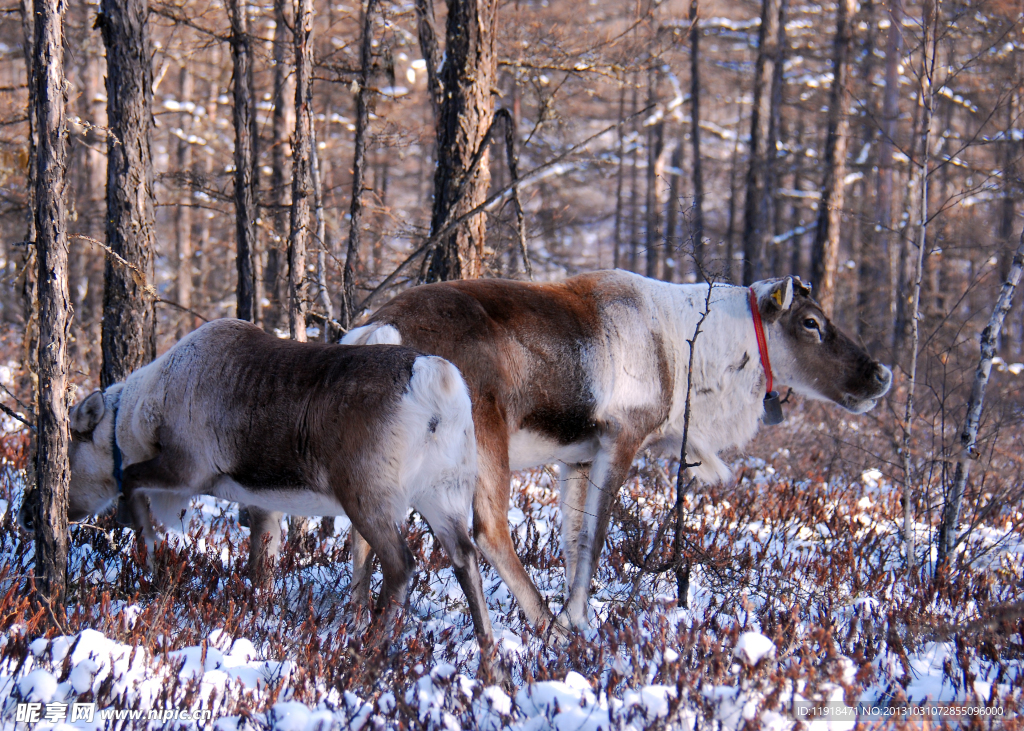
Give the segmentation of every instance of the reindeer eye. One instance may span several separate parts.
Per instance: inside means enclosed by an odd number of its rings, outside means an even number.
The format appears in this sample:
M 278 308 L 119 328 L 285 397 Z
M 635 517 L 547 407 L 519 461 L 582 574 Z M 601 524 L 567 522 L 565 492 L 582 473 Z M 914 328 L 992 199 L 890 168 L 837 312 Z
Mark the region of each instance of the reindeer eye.
M 819 324 L 815 319 L 811 318 L 806 318 L 803 322 L 804 327 L 809 330 L 819 330 Z

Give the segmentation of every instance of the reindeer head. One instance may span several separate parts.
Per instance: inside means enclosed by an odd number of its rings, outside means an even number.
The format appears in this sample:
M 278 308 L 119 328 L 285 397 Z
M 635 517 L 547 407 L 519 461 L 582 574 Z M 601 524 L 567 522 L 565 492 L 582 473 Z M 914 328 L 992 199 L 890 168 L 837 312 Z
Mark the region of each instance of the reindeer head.
M 799 394 L 812 398 L 831 401 L 854 413 L 865 413 L 888 391 L 892 380 L 892 373 L 832 324 L 816 301 L 810 296 L 811 290 L 797 276 L 756 282 L 753 286 L 768 339 L 768 346 L 772 368 L 778 383 L 790 386 Z
M 71 441 L 69 445 L 69 461 L 71 472 L 68 500 L 68 520 L 74 522 L 104 512 L 112 505 L 118 494 L 117 486 L 113 476 L 113 436 L 114 418 L 112 409 L 108 408 L 102 392 L 97 390 L 70 410 Z M 25 493 L 19 513 L 19 522 L 25 530 L 34 531 L 37 496 L 34 490 Z

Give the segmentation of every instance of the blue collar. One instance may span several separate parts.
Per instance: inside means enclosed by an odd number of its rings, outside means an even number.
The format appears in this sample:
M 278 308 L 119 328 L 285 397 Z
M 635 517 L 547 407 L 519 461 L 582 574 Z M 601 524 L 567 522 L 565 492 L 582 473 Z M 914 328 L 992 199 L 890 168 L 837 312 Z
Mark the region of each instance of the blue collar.
M 123 477 L 122 454 L 117 442 L 117 437 L 116 432 L 118 407 L 116 404 L 113 409 L 114 421 L 112 432 L 112 447 L 114 466 L 113 475 L 119 495 L 123 495 Z

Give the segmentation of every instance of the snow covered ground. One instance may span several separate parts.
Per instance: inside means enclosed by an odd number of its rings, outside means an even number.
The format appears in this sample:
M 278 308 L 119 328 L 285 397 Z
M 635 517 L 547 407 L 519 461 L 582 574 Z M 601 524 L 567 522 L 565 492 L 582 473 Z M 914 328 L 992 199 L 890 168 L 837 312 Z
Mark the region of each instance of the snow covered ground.
M 375 729 L 394 728 L 564 730 L 694 728 L 713 720 L 723 729 L 855 728 L 855 707 L 884 709 L 859 719 L 885 723 L 892 708 L 938 701 L 992 707 L 983 723 L 999 727 L 1014 719 L 1023 678 L 1021 620 L 1012 613 L 992 619 L 989 608 L 1019 602 L 1024 570 L 1024 543 L 1012 532 L 984 525 L 970 548 L 981 557 L 960 571 L 957 585 L 944 593 L 905 580 L 894 492 L 877 469 L 833 484 L 793 481 L 758 459 L 735 464 L 742 480 L 734 487 L 697 488 L 687 495 L 687 550 L 694 559 L 687 608 L 676 607 L 676 577 L 672 571 L 643 575 L 630 602 L 639 564 L 657 565 L 669 557 L 672 529 L 659 550 L 650 546 L 672 500 L 670 464 L 641 460 L 619 503 L 592 600 L 596 629 L 564 646 L 547 646 L 526 627 L 498 574 L 484 564 L 485 590 L 510 683 L 489 686 L 477 679 L 478 655 L 465 603 L 453 572 L 416 515 L 409 534 L 420 563 L 400 637 L 387 650 L 367 637 L 350 637 L 344 611 L 350 574 L 346 549 L 347 520 L 338 518 L 336 537 L 318 539 L 315 527 L 302 548 L 286 551 L 274 594 L 257 594 L 243 577 L 247 531 L 238 527 L 236 506 L 203 498 L 158 560 L 167 565 L 155 578 L 140 566 L 130 534 L 78 526 L 69 575 L 72 597 L 62 627 L 43 635 L 44 619 L 19 603 L 32 552 L 10 523 L 11 503 L 18 504 L 18 475 L 7 469 L 0 509 L 0 695 L 0 729 L 31 728 Z M 510 520 L 518 551 L 552 608 L 557 611 L 564 579 L 559 555 L 557 497 L 550 472 L 536 471 L 518 476 Z M 927 546 L 928 530 L 920 525 L 920 541 Z M 985 634 L 994 627 L 1005 645 Z

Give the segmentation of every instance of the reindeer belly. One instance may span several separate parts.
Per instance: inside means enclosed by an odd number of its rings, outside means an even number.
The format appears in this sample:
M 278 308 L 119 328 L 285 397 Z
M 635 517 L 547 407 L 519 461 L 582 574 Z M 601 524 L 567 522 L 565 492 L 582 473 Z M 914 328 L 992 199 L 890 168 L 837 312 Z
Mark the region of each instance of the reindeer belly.
M 271 511 L 279 511 L 287 514 L 313 517 L 320 516 L 337 516 L 347 514 L 334 495 L 321 492 L 311 487 L 291 486 L 273 487 L 264 485 L 257 488 L 245 486 L 224 475 L 209 493 L 221 499 L 237 502 L 242 505 L 252 505 Z
M 563 444 L 543 434 L 527 429 L 521 429 L 510 436 L 509 443 L 509 462 L 511 470 L 519 470 L 559 462 L 570 464 L 591 462 L 597 453 L 599 446 L 596 436 L 586 438 L 573 442 Z

